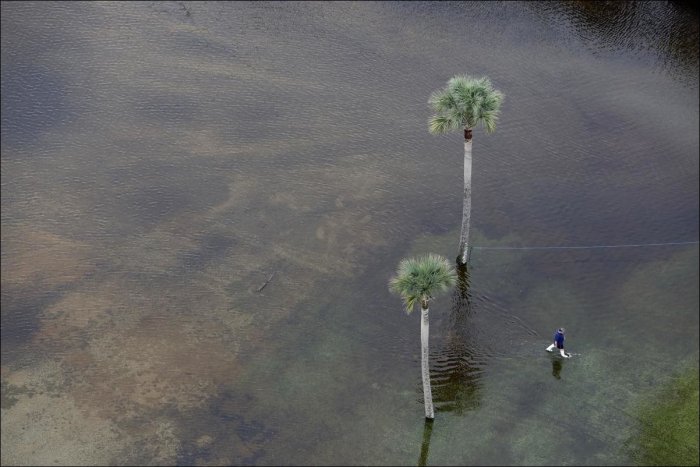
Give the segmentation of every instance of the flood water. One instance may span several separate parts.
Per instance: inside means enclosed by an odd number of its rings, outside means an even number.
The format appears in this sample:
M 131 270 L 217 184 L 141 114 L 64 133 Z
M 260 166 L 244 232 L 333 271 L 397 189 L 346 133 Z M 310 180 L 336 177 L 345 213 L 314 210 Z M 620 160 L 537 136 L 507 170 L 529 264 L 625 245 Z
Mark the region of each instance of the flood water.
M 437 411 L 433 425 L 424 425 L 420 371 L 419 312 L 408 315 L 386 286 L 401 258 L 431 252 L 456 257 L 462 205 L 462 134 L 435 137 L 427 133 L 428 97 L 455 74 L 486 75 L 506 95 L 496 133 L 474 130 L 472 241 L 476 247 L 602 246 L 697 242 L 699 233 L 698 74 L 698 10 L 672 2 L 602 3 L 240 2 L 2 2 L 2 464 L 289 465 L 295 464 L 494 465 L 626 465 L 634 460 L 634 436 L 640 430 L 636 407 L 684 370 L 698 366 L 698 247 L 697 243 L 609 248 L 504 250 L 476 248 L 460 285 L 431 304 L 431 375 Z M 544 352 L 558 326 L 567 327 L 567 349 L 575 355 L 567 361 Z

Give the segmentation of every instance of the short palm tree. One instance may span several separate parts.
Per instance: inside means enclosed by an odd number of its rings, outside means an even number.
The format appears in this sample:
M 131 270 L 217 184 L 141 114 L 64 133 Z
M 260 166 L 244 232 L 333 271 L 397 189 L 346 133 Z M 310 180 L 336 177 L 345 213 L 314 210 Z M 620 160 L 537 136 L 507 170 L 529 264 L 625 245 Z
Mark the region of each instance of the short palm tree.
M 464 149 L 464 191 L 463 214 L 458 257 L 456 261 L 466 264 L 468 248 L 471 202 L 472 130 L 477 124 L 482 123 L 488 133 L 494 132 L 500 108 L 504 96 L 500 91 L 493 89 L 489 78 L 474 78 L 461 74 L 450 79 L 444 89 L 437 91 L 430 96 L 429 103 L 436 113 L 429 121 L 429 131 L 434 134 L 444 134 L 464 127 L 465 140 Z
M 421 324 L 422 368 L 422 377 L 426 419 L 434 419 L 434 413 L 430 383 L 429 364 L 429 302 L 438 292 L 442 292 L 453 286 L 456 280 L 456 273 L 448 260 L 441 256 L 432 254 L 422 257 L 402 260 L 399 265 L 396 276 L 390 280 L 390 290 L 401 296 L 406 307 L 406 312 L 409 313 L 413 310 L 416 303 L 420 303 L 422 314 Z

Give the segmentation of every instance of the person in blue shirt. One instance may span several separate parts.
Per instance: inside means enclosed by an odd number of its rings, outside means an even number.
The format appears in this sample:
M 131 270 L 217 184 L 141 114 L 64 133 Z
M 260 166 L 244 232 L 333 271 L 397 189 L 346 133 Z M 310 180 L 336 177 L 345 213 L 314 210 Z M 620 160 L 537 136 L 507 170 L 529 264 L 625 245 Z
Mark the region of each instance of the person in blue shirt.
M 552 352 L 555 347 L 560 350 L 561 356 L 565 358 L 570 358 L 571 355 L 566 353 L 564 350 L 565 330 L 564 328 L 559 328 L 555 333 L 553 339 L 553 343 L 545 349 L 547 350 L 545 351 Z

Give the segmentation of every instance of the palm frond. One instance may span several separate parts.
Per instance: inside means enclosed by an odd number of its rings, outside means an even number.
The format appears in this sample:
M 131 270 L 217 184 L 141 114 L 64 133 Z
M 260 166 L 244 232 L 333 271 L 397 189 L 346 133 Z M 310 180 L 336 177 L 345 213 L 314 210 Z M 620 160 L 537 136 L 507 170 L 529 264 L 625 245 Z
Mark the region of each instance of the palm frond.
M 493 132 L 504 96 L 500 91 L 493 89 L 491 82 L 488 77 L 474 78 L 467 75 L 457 75 L 448 80 L 446 87 L 433 93 L 430 98 L 429 102 L 437 114 L 430 119 L 429 132 L 437 134 L 441 134 L 464 127 L 473 128 L 479 123 L 483 124 L 487 132 Z
M 403 299 L 407 313 L 411 312 L 418 301 L 429 300 L 437 293 L 446 290 L 456 282 L 456 273 L 450 262 L 444 257 L 434 254 L 430 254 L 422 257 L 402 260 L 399 264 L 396 276 L 391 279 L 389 285 L 391 291 L 398 294 Z
M 404 275 L 397 271 L 397 275 L 390 280 L 389 286 L 390 290 L 400 296 L 404 302 L 406 313 L 409 313 L 414 309 L 415 303 L 421 298 L 414 292 L 417 288 L 413 282 L 413 280 L 410 276 Z M 402 267 L 400 264 L 399 271 L 401 271 Z
M 467 75 L 457 75 L 448 80 L 447 87 L 451 92 L 455 92 L 459 93 L 462 90 L 466 89 L 470 87 L 473 79 Z
M 450 109 L 455 107 L 457 104 L 454 99 L 454 95 L 446 90 L 441 90 L 432 94 L 428 102 L 433 108 L 437 112 L 443 112 Z
M 490 112 L 484 112 L 482 120 L 481 120 L 484 126 L 487 133 L 491 133 L 495 131 L 496 124 L 498 117 L 494 113 L 489 111 Z
M 435 134 L 444 134 L 449 132 L 460 127 L 460 122 L 453 117 L 446 115 L 439 114 L 430 118 L 429 123 L 429 132 Z

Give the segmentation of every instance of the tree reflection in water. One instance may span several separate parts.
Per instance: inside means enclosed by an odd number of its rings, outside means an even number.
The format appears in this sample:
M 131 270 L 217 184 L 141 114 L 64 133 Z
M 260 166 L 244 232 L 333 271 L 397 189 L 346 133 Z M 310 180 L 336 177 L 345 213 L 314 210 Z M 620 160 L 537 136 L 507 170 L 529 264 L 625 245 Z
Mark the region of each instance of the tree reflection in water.
M 433 392 L 433 397 L 437 412 L 454 412 L 461 415 L 466 411 L 476 408 L 479 404 L 480 376 L 482 369 L 482 363 L 476 354 L 476 348 L 470 327 L 469 318 L 472 312 L 472 304 L 469 286 L 469 273 L 467 266 L 457 265 L 458 278 L 453 297 L 453 301 L 446 340 L 442 349 L 436 351 L 435 356 L 432 360 L 431 377 Z
M 436 412 L 453 412 L 459 416 L 478 407 L 480 399 L 480 377 L 483 363 L 475 351 L 476 347 L 470 331 L 468 319 L 472 312 L 471 295 L 469 289 L 469 274 L 467 266 L 458 264 L 456 268 L 458 276 L 453 298 L 446 339 L 441 349 L 434 352 L 431 358 L 431 384 Z M 418 465 L 423 466 L 427 465 L 430 443 L 433 427 L 433 420 L 425 419 L 423 437 Z
M 424 427 L 423 438 L 420 455 L 418 463 L 418 467 L 426 466 L 428 457 L 430 441 L 431 438 L 434 419 L 429 419 L 425 419 Z

